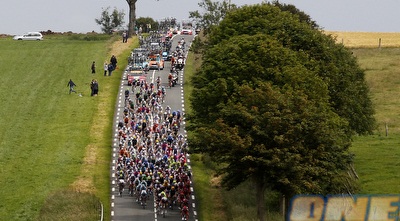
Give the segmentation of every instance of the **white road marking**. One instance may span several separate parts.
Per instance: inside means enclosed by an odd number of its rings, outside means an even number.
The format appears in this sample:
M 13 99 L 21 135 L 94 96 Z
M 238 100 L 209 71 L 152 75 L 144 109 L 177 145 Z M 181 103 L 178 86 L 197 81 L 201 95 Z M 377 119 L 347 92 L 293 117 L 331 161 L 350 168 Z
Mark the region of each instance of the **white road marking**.
M 152 75 L 152 79 L 151 83 L 155 84 L 154 83 L 154 79 L 155 71 L 154 69 Z

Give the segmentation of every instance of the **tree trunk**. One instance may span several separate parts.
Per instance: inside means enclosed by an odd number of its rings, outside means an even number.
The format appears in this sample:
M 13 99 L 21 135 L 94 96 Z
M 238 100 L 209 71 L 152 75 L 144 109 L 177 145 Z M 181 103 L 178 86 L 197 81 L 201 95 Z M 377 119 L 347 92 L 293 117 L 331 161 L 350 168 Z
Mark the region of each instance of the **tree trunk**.
M 282 216 L 283 214 L 284 220 L 287 220 L 287 215 L 289 211 L 290 203 L 291 200 L 294 195 L 293 193 L 287 192 L 286 193 L 282 193 L 280 196 L 280 211 Z
M 128 37 L 131 37 L 134 33 L 135 29 L 134 31 L 136 20 L 136 4 L 137 0 L 126 0 L 129 6 L 129 18 L 128 33 Z
M 266 221 L 265 216 L 265 193 L 266 185 L 263 181 L 263 179 L 261 179 L 255 178 L 256 191 L 257 209 L 257 216 L 259 220 L 260 221 Z
M 280 213 L 284 218 L 286 214 L 286 198 L 284 194 L 280 194 L 279 200 L 280 208 Z

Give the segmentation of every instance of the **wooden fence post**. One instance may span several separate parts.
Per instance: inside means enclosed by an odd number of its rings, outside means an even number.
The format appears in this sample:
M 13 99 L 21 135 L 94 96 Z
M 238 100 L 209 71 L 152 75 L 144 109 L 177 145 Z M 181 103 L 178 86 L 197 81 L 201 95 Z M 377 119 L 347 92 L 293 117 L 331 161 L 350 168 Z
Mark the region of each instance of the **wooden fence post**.
M 378 46 L 380 50 L 381 47 L 381 38 L 379 38 L 379 45 Z
M 385 122 L 385 126 L 386 136 L 388 136 L 388 126 L 387 122 Z

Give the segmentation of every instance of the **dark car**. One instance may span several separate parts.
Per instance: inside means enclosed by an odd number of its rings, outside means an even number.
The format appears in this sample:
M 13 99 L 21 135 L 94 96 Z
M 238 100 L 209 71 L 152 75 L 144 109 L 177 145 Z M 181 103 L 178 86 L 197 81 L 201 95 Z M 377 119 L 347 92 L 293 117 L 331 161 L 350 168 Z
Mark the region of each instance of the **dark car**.
M 172 57 L 172 53 L 171 55 L 168 51 L 164 51 L 163 53 L 162 51 L 162 57 L 164 61 L 171 61 Z

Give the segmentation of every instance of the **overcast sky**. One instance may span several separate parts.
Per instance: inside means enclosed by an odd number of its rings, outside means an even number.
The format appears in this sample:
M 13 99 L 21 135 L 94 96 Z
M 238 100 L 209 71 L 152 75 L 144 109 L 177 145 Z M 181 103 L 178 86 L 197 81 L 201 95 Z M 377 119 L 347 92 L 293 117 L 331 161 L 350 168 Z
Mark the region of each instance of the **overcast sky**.
M 103 8 L 116 8 L 125 12 L 125 19 L 127 23 L 129 9 L 126 0 L 0 0 L 3 4 L 2 11 L 0 14 L 0 34 L 21 34 L 30 31 L 42 31 L 51 30 L 57 32 L 65 32 L 69 31 L 83 33 L 93 31 L 100 32 L 100 26 L 95 23 L 94 19 L 100 17 Z M 280 0 L 281 3 L 287 3 L 295 5 L 296 7 L 310 15 L 318 24 L 326 30 L 333 31 L 355 31 L 378 32 L 400 32 L 400 0 Z M 178 20 L 187 19 L 189 15 L 188 11 L 201 10 L 197 4 L 202 0 L 138 0 L 136 4 L 137 17 L 151 17 L 157 20 L 168 17 L 176 17 Z M 262 0 L 231 0 L 231 3 L 238 5 L 262 3 Z

